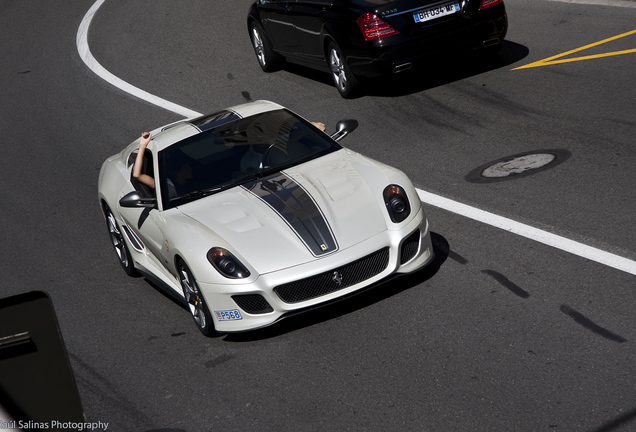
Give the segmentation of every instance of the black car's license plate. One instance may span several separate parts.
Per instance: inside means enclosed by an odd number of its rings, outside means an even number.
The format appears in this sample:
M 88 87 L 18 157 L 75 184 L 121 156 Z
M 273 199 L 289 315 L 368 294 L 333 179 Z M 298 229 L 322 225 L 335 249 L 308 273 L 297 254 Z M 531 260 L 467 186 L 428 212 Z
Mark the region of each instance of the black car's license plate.
M 416 12 L 413 15 L 415 22 L 419 23 L 435 19 L 443 16 L 450 15 L 461 10 L 458 2 L 452 2 L 446 4 L 435 7 L 430 8 L 422 11 Z

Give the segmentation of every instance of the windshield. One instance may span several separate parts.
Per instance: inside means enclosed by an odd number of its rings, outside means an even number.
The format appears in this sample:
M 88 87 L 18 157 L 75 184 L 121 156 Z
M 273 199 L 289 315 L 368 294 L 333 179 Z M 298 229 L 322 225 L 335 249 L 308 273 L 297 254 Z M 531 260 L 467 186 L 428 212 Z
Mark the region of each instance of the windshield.
M 159 153 L 159 175 L 164 209 L 172 208 L 213 193 L 248 182 L 255 178 L 293 166 L 340 149 L 338 144 L 314 126 L 286 110 L 276 110 L 237 120 L 204 131 L 196 135 L 174 144 Z

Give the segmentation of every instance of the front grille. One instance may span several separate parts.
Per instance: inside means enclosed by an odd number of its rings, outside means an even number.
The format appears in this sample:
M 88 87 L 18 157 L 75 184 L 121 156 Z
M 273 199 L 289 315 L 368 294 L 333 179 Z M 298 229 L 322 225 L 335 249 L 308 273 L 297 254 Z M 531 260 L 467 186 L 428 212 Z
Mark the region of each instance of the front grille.
M 247 294 L 243 295 L 235 295 L 231 297 L 241 309 L 248 313 L 253 314 L 262 314 L 266 313 L 273 312 L 273 308 L 262 295 L 258 294 Z
M 401 254 L 400 263 L 401 265 L 411 260 L 417 253 L 419 249 L 420 239 L 420 232 L 421 231 L 417 230 L 406 239 L 403 243 L 401 249 Z
M 317 275 L 275 287 L 274 292 L 286 303 L 297 303 L 325 295 L 351 286 L 377 275 L 387 268 L 389 261 L 389 248 L 387 247 L 374 253 L 348 264 Z

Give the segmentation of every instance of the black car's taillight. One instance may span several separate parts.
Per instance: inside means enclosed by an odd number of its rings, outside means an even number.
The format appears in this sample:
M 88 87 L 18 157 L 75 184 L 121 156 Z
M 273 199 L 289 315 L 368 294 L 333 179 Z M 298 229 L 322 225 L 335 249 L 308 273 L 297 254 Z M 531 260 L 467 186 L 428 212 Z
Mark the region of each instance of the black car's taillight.
M 405 190 L 399 186 L 394 184 L 386 187 L 383 192 L 384 200 L 390 217 L 393 222 L 398 223 L 403 221 L 410 215 L 410 204 Z
M 503 3 L 503 0 L 482 0 L 479 10 L 481 10 Z
M 380 39 L 399 34 L 398 31 L 375 15 L 367 12 L 356 20 L 359 27 L 366 41 L 371 41 Z

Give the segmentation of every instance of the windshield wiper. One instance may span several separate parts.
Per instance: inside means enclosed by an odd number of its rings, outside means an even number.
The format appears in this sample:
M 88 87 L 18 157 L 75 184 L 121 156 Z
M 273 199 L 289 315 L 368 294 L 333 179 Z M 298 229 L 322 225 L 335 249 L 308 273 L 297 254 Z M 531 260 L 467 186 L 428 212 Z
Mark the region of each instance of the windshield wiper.
M 179 199 L 179 200 L 184 199 L 189 199 L 196 198 L 196 199 L 211 195 L 223 189 L 223 187 L 215 187 L 213 188 L 209 188 L 209 189 L 193 191 L 183 195 L 181 195 L 172 199 L 172 200 Z
M 253 179 L 258 177 L 259 173 L 257 173 L 250 178 L 244 179 L 233 180 L 227 183 L 209 188 L 206 189 L 193 191 L 175 198 L 178 199 L 197 199 L 211 195 L 221 191 L 233 188 Z
M 281 167 L 269 167 L 267 168 L 261 168 L 258 174 L 253 177 L 258 178 L 262 178 L 270 175 L 274 173 L 279 172 L 281 171 Z
M 280 168 L 270 168 L 266 169 L 263 169 L 243 178 L 237 179 L 222 185 L 206 189 L 193 191 L 171 199 L 171 201 L 176 200 L 183 200 L 181 199 L 189 200 L 202 198 L 219 192 L 225 190 L 262 178 L 276 172 L 280 172 Z

